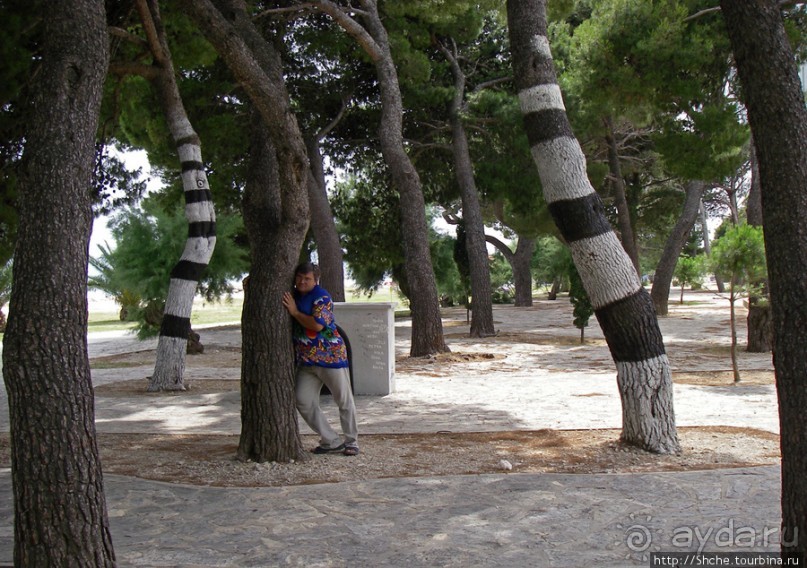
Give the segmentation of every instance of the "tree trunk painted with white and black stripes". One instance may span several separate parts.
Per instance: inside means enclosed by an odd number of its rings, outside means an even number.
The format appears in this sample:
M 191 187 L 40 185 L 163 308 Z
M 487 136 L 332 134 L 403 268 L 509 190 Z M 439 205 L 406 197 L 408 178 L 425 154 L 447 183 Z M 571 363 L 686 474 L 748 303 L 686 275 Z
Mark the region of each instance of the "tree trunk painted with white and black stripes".
M 674 416 L 671 372 L 651 298 L 643 288 L 633 265 L 605 216 L 603 203 L 587 179 L 585 157 L 571 129 L 557 81 L 546 31 L 546 0 L 508 0 L 507 7 L 515 80 L 530 145 L 542 182 L 545 200 L 562 235 L 568 244 L 617 368 L 617 382 L 622 403 L 622 441 L 658 453 L 674 453 L 680 450 Z
M 697 180 L 687 182 L 685 189 L 685 202 L 680 216 L 667 239 L 665 246 L 655 272 L 655 276 L 651 290 L 651 294 L 657 314 L 663 316 L 668 314 L 668 304 L 671 285 L 678 259 L 698 216 L 702 196 L 705 190 L 705 182 Z
M 16 242 L 8 324 L 3 340 L 2 370 L 8 397 L 14 534 L 13 551 L 14 567 L 56 567 L 115 566 L 95 424 L 94 397 L 87 347 L 87 296 L 88 248 L 92 224 L 91 191 L 96 137 L 109 53 L 104 3 L 97 0 L 52 2 L 38 15 L 42 41 L 26 100 L 25 145 L 21 162 L 18 188 L 19 226 Z M 9 555 L 11 495 L 4 493 L 4 548 Z
M 148 386 L 148 392 L 185 390 L 184 380 L 185 360 L 189 334 L 191 330 L 190 319 L 198 282 L 207 266 L 215 248 L 215 213 L 209 186 L 201 154 L 201 143 L 187 116 L 176 81 L 171 56 L 156 0 L 139 0 L 138 7 L 154 56 L 154 65 L 158 68 L 155 83 L 168 125 L 179 155 L 185 202 L 185 215 L 188 222 L 188 238 L 179 260 L 172 270 L 156 353 L 155 369 Z
M 801 559 L 801 566 L 807 558 L 807 418 L 807 360 L 804 355 L 807 336 L 807 239 L 804 226 L 807 211 L 807 111 L 794 55 L 784 26 L 779 3 L 772 0 L 721 0 L 721 6 L 742 87 L 740 93 L 746 107 L 757 153 L 774 335 L 773 357 L 779 406 L 781 461 L 782 556 Z

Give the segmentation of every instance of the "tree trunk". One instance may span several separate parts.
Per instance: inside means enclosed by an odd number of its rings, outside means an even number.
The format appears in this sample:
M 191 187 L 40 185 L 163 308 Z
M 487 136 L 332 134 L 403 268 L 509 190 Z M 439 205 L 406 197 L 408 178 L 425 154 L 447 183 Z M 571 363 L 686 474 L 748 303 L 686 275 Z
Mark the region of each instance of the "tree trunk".
M 312 175 L 309 180 L 308 187 L 311 220 L 310 225 L 316 242 L 318 255 L 318 263 L 321 273 L 320 283 L 331 295 L 333 301 L 344 302 L 345 298 L 343 252 L 342 247 L 328 198 L 326 182 L 323 164 L 323 158 L 320 148 L 320 136 L 307 138 L 306 143 Z
M 711 256 L 711 244 L 706 211 L 703 201 L 701 201 L 700 208 L 700 220 L 703 237 L 703 242 L 704 252 L 707 258 Z M 724 293 L 725 289 L 722 279 L 716 272 L 714 275 L 717 289 L 719 293 Z
M 608 160 L 615 205 L 617 209 L 618 223 L 622 245 L 635 268 L 637 275 L 641 278 L 641 271 L 638 250 L 632 225 L 631 215 L 626 196 L 626 192 L 615 135 L 612 116 L 605 120 L 607 130 L 606 139 L 608 150 Z
M 676 264 L 698 215 L 702 195 L 705 189 L 705 184 L 701 181 L 689 181 L 686 185 L 686 196 L 682 211 L 676 224 L 669 235 L 656 270 L 651 290 L 651 295 L 657 314 L 664 316 L 668 314 L 668 305 L 670 290 Z M 683 284 L 682 286 L 682 299 L 683 297 Z
M 382 109 L 379 131 L 382 154 L 391 174 L 394 185 L 400 195 L 405 271 L 410 294 L 409 298 L 412 320 L 411 356 L 422 356 L 449 350 L 444 340 L 437 287 L 430 254 L 424 197 L 419 176 L 404 146 L 403 131 L 403 106 L 397 73 L 390 49 L 387 33 L 380 18 L 376 0 L 358 0 L 363 27 L 345 10 L 329 0 L 318 0 L 310 3 L 329 15 L 353 37 L 367 53 L 375 66 L 381 95 Z
M 617 366 L 617 378 L 623 409 L 622 439 L 626 442 L 658 453 L 672 453 L 680 450 L 674 418 L 671 372 L 651 298 L 641 284 L 634 266 L 605 217 L 603 204 L 586 177 L 585 155 L 571 130 L 556 77 L 546 32 L 546 0 L 508 0 L 507 9 L 515 79 L 530 145 L 541 178 L 545 200 L 569 248 Z
M 215 212 L 201 153 L 201 143 L 187 116 L 176 81 L 172 59 L 156 0 L 138 0 L 137 5 L 154 58 L 154 65 L 157 69 L 155 83 L 168 125 L 180 159 L 185 203 L 185 213 L 188 223 L 188 238 L 180 259 L 171 272 L 168 294 L 161 323 L 154 372 L 149 382 L 148 391 L 164 391 L 185 390 L 184 380 L 185 360 L 191 328 L 190 319 L 198 282 L 207 266 L 215 248 L 216 236 Z
M 783 24 L 778 3 L 758 0 L 720 0 L 733 50 L 758 157 L 774 334 L 774 360 L 780 417 L 782 465 L 782 556 L 807 559 L 807 423 L 804 414 L 807 403 L 807 360 L 804 356 L 804 347 L 807 343 L 807 245 L 804 230 L 804 220 L 807 215 L 807 112 L 795 61 Z
M 767 294 L 768 285 L 767 281 L 753 283 L 756 287 L 762 289 L 762 293 L 752 293 L 749 297 L 749 305 L 747 319 L 747 351 L 759 353 L 770 352 L 773 348 L 773 321 L 770 304 Z M 759 170 L 752 136 L 750 154 L 752 178 L 750 190 L 746 204 L 746 213 L 748 225 L 763 227 L 763 219 Z
M 94 419 L 94 399 L 87 348 L 87 293 L 88 247 L 92 223 L 90 191 L 95 155 L 95 138 L 109 54 L 104 5 L 100 2 L 74 0 L 52 3 L 41 14 L 43 26 L 40 67 L 33 79 L 19 189 L 19 220 L 8 322 L 3 348 L 3 374 L 8 394 L 14 510 L 14 566 L 115 566 L 115 559 L 108 521 Z
M 306 233 L 305 224 L 284 218 L 282 209 L 284 197 L 296 201 L 298 206 L 305 208 L 302 195 L 281 195 L 277 159 L 265 125 L 255 112 L 251 123 L 250 168 L 244 194 L 242 210 L 250 245 L 252 268 L 246 285 L 242 321 L 242 365 L 241 382 L 242 404 L 242 428 L 238 450 L 239 458 L 262 462 L 267 461 L 287 462 L 299 458 L 303 452 L 294 402 L 295 366 L 292 344 L 292 323 L 282 304 L 282 293 L 289 291 L 298 257 Z
M 531 262 L 535 247 L 535 239 L 519 236 L 515 252 L 511 251 L 508 246 L 495 237 L 487 235 L 486 240 L 497 248 L 503 255 L 510 265 L 513 272 L 515 291 L 514 306 L 519 307 L 529 307 L 533 306 Z
M 253 261 L 242 319 L 242 429 L 238 452 L 239 458 L 257 461 L 286 461 L 299 457 L 301 449 L 295 411 L 289 315 L 282 307 L 281 292 L 290 289 L 293 273 L 308 226 L 309 216 L 307 188 L 311 174 L 302 135 L 290 104 L 279 53 L 255 28 L 243 0 L 220 0 L 221 12 L 207 0 L 182 0 L 182 6 L 192 17 L 246 91 L 267 129 L 265 134 L 257 133 L 255 140 L 257 157 L 244 204 L 244 216 L 250 236 Z
M 462 120 L 461 112 L 465 95 L 465 76 L 457 60 L 456 54 L 440 44 L 440 50 L 450 65 L 454 79 L 454 95 L 449 109 L 452 138 L 452 150 L 456 175 L 461 197 L 465 235 L 465 245 L 469 261 L 472 304 L 472 312 L 470 330 L 470 337 L 487 337 L 495 334 L 492 309 L 492 295 L 490 271 L 484 225 L 478 191 L 476 186 L 466 132 Z

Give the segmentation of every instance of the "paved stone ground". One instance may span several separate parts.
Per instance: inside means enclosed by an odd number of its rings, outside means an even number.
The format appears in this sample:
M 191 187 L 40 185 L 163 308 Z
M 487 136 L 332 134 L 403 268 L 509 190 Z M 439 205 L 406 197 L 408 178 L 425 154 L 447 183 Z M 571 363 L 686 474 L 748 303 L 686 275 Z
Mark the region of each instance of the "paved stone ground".
M 111 528 L 120 566 L 168 567 L 237 566 L 389 567 L 408 566 L 649 566 L 649 554 L 660 551 L 777 551 L 781 515 L 779 467 L 768 467 L 676 473 L 591 475 L 507 474 L 379 480 L 277 488 L 213 488 L 161 483 L 110 475 L 105 480 Z M 412 432 L 543 428 L 619 427 L 619 403 L 607 348 L 551 349 L 544 344 L 517 346 L 506 358 L 486 365 L 436 366 L 432 374 L 399 373 L 397 392 L 387 397 L 358 397 L 362 432 Z M 238 430 L 238 393 L 161 400 L 145 410 L 142 401 L 98 398 L 98 430 L 119 432 L 157 431 L 232 432 Z M 679 425 L 715 424 L 742 425 L 777 431 L 776 404 L 772 386 L 737 388 L 678 385 L 674 394 Z M 707 321 L 680 313 L 661 322 L 673 369 L 726 369 L 725 356 L 696 357 L 699 342 L 724 341 L 725 319 L 718 306 Z M 12 561 L 13 529 L 10 471 L 0 471 L 0 566 Z M 529 318 L 543 317 L 539 305 L 533 313 L 496 308 L 501 331 L 528 328 Z M 98 355 L 144 348 L 120 338 L 91 338 L 91 354 Z M 96 384 L 146 375 L 148 368 L 93 372 Z M 460 333 L 450 340 L 453 351 L 482 351 L 494 348 L 484 341 L 463 339 Z M 237 331 L 210 332 L 209 344 L 227 346 L 241 341 Z M 770 356 L 743 356 L 744 369 L 770 369 Z M 401 355 L 408 349 L 406 323 L 401 323 L 396 347 Z M 9 428 L 5 399 L 0 405 L 0 430 Z M 236 380 L 220 368 L 194 371 Z M 543 321 L 541 328 L 560 335 L 565 328 Z

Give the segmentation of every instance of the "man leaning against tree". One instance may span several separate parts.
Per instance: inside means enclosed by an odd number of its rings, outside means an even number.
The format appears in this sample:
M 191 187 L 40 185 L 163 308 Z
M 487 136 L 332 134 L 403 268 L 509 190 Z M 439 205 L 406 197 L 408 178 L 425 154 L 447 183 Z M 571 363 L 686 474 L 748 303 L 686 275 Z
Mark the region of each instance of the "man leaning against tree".
M 295 393 L 297 409 L 305 421 L 320 437 L 320 444 L 311 451 L 316 454 L 341 453 L 352 457 L 359 453 L 354 399 L 352 394 L 346 345 L 337 328 L 333 313 L 333 304 L 329 293 L 319 285 L 319 269 L 316 264 L 304 263 L 295 268 L 294 293 L 284 292 L 283 304 L 294 319 L 293 337 L 297 366 Z M 323 385 L 328 387 L 339 409 L 342 437 L 332 428 L 319 405 L 320 395 Z

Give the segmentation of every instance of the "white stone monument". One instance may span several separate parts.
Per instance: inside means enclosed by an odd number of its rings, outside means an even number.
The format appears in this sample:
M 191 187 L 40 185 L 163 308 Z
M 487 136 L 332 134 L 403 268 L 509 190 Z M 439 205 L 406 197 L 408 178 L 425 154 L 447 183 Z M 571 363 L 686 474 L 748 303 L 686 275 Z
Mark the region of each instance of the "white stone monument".
M 337 325 L 345 331 L 350 347 L 354 395 L 388 395 L 395 391 L 395 344 L 394 303 L 355 303 L 335 302 L 333 307 Z

